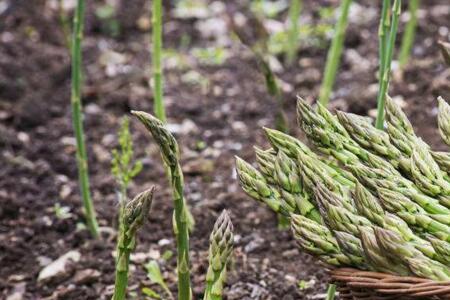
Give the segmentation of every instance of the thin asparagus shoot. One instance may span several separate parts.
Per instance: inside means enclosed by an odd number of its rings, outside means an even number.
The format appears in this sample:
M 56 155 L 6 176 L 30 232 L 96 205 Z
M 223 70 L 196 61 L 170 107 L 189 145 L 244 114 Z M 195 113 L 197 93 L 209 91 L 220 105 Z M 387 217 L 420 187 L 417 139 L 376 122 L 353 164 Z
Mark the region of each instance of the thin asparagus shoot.
M 387 44 L 389 38 L 388 33 L 390 26 L 389 11 L 391 4 L 391 0 L 383 0 L 381 16 L 378 33 L 379 39 L 379 74 L 378 74 L 380 82 L 383 77 L 386 58 Z
M 289 22 L 288 37 L 286 53 L 287 63 L 290 64 L 294 63 L 296 56 L 298 48 L 299 36 L 299 29 L 298 20 L 301 12 L 302 0 L 291 0 L 289 11 Z
M 330 96 L 335 80 L 336 74 L 340 61 L 345 35 L 345 33 L 348 21 L 348 16 L 351 0 L 343 0 L 340 6 L 340 14 L 339 18 L 334 35 L 331 46 L 328 52 L 324 75 L 320 91 L 319 97 L 319 101 L 323 106 L 327 106 Z
M 411 52 L 412 46 L 414 42 L 417 26 L 417 13 L 420 1 L 418 0 L 409 0 L 408 5 L 409 19 L 406 25 L 404 34 L 403 35 L 400 49 L 399 60 L 400 67 L 403 68 L 408 62 Z
M 166 116 L 163 99 L 163 82 L 162 59 L 162 0 L 154 0 L 152 8 L 152 22 L 153 28 L 152 32 L 153 48 L 153 68 L 154 110 L 155 116 L 163 122 L 166 123 Z
M 377 110 L 376 127 L 379 129 L 383 129 L 384 119 L 384 110 L 386 95 L 388 88 L 389 84 L 393 51 L 395 47 L 395 43 L 401 10 L 401 0 L 394 0 L 392 11 L 392 15 L 391 24 L 389 35 L 389 39 L 386 46 L 386 51 L 384 65 L 382 66 L 383 70 L 380 74 L 379 83 L 379 90 L 377 98 Z
M 160 148 L 162 158 L 168 172 L 172 189 L 172 193 L 174 204 L 174 230 L 177 242 L 177 261 L 178 283 L 178 300 L 190 300 L 192 297 L 190 278 L 189 255 L 189 222 L 193 221 L 184 196 L 184 188 L 183 175 L 179 161 L 179 150 L 177 142 L 171 133 L 167 130 L 162 122 L 158 119 L 147 113 L 140 111 L 132 111 L 132 114 L 136 116 L 143 124 L 151 134 Z
M 206 286 L 204 296 L 204 300 L 221 300 L 222 296 L 223 284 L 226 279 L 226 268 L 233 249 L 233 226 L 227 211 L 223 210 L 216 222 L 210 237 L 209 260 L 209 265 L 206 277 Z
M 112 300 L 124 300 L 126 297 L 126 290 L 128 282 L 128 276 L 130 255 L 136 245 L 136 234 L 138 229 L 142 226 L 146 219 L 150 210 L 152 200 L 154 191 L 154 186 L 152 188 L 139 194 L 125 205 L 124 211 L 121 222 L 124 225 L 120 228 L 118 245 L 118 255 L 116 263 L 115 286 Z
M 91 196 L 89 181 L 87 153 L 84 137 L 81 97 L 82 85 L 82 54 L 81 47 L 83 35 L 84 21 L 84 16 L 85 0 L 78 0 L 75 12 L 73 24 L 71 55 L 71 79 L 72 83 L 71 92 L 72 121 L 76 140 L 76 153 L 78 172 L 79 184 L 83 202 L 84 210 L 87 226 L 92 236 L 95 238 L 99 237 L 96 215 Z

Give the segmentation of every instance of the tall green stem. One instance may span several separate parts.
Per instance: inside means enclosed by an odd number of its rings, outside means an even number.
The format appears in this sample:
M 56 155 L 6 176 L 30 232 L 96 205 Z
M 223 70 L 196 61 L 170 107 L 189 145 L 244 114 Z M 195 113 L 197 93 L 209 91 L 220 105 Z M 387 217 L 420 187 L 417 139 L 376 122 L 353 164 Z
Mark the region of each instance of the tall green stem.
M 352 1 L 350 0 L 343 0 L 340 7 L 340 15 L 334 35 L 332 43 L 327 56 L 327 60 L 325 68 L 324 77 L 321 87 L 319 97 L 319 101 L 322 105 L 327 106 L 333 85 L 334 85 L 337 69 L 339 65 L 344 41 L 346 26 L 347 28 L 349 8 Z
M 169 176 L 172 189 L 172 193 L 174 204 L 174 218 L 173 222 L 174 230 L 177 242 L 177 260 L 178 282 L 178 300 L 191 300 L 192 294 L 190 282 L 189 251 L 189 222 L 190 214 L 184 196 L 183 174 L 179 162 L 179 150 L 177 142 L 171 133 L 165 127 L 162 121 L 145 112 L 137 111 L 131 111 L 148 129 L 159 146 L 163 160 L 165 166 Z
M 297 53 L 299 37 L 299 28 L 298 21 L 301 9 L 302 1 L 300 0 L 291 0 L 291 4 L 289 10 L 289 25 L 287 47 L 286 52 L 287 60 L 288 64 L 292 64 L 294 61 Z
M 404 34 L 403 35 L 402 40 L 399 57 L 399 61 L 400 67 L 404 67 L 409 59 L 412 47 L 415 37 L 417 25 L 417 12 L 419 5 L 420 0 L 410 0 L 408 4 L 409 14 L 409 20 L 406 25 Z
M 124 240 L 119 241 L 118 256 L 116 261 L 115 288 L 112 300 L 124 300 L 126 297 L 126 291 L 128 283 L 129 262 L 132 249 L 124 245 L 130 245 L 132 242 L 130 237 L 124 237 Z M 122 232 L 125 229 L 121 228 Z
M 163 84 L 162 61 L 161 57 L 162 53 L 162 0 L 153 0 L 153 14 L 152 19 L 153 31 L 152 29 L 153 37 L 153 66 L 154 98 L 154 110 L 156 117 L 160 119 L 161 121 L 166 122 L 166 117 L 164 105 L 163 100 Z
M 393 51 L 395 47 L 395 43 L 400 15 L 401 11 L 401 0 L 395 0 L 392 11 L 392 18 L 391 25 L 388 42 L 386 46 L 385 62 L 383 66 L 379 66 L 384 70 L 380 74 L 380 86 L 378 95 L 377 100 L 377 112 L 376 127 L 379 129 L 383 129 L 384 117 L 384 111 L 386 95 L 387 90 L 389 85 L 391 66 Z
M 388 34 L 390 26 L 389 10 L 391 5 L 391 0 L 383 0 L 381 17 L 379 27 L 379 33 L 378 31 L 379 39 L 379 74 L 380 82 L 383 77 L 386 58 L 387 45 L 389 37 Z
M 72 82 L 71 95 L 72 119 L 76 140 L 76 154 L 79 180 L 87 226 L 93 237 L 98 238 L 98 226 L 90 192 L 88 172 L 88 166 L 87 157 L 82 120 L 81 99 L 82 78 L 81 71 L 82 61 L 81 46 L 83 34 L 84 20 L 84 0 L 78 0 L 74 17 L 74 21 L 71 52 L 72 54 L 72 68 L 71 72 Z

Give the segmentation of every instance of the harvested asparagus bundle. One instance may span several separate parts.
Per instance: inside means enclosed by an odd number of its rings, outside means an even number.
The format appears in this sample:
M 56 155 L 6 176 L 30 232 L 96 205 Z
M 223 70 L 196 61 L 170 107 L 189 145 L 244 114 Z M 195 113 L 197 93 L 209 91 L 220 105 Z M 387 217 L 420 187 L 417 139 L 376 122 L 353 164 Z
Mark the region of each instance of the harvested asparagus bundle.
M 214 225 L 213 231 L 210 236 L 209 261 L 209 265 L 206 277 L 206 285 L 204 297 L 204 300 L 222 300 L 222 294 L 223 284 L 226 279 L 226 270 L 229 259 L 233 249 L 233 226 L 226 210 L 224 209 Z
M 253 198 L 268 205 L 273 210 L 290 216 L 292 230 L 300 248 L 332 266 L 344 267 L 351 266 L 366 270 L 386 272 L 403 276 L 414 275 L 440 281 L 450 279 L 449 261 L 450 237 L 449 176 L 439 167 L 446 164 L 450 167 L 450 154 L 433 152 L 425 143 L 416 136 L 410 123 L 399 107 L 389 98 L 386 109 L 388 133 L 374 128 L 367 118 L 342 112 L 336 116 L 319 104 L 316 110 L 300 98 L 298 104 L 299 124 L 319 151 L 329 157 L 319 156 L 302 142 L 286 134 L 270 129 L 264 128 L 272 148 L 268 150 L 255 149 L 260 172 L 244 161 L 237 159 L 236 163 L 241 186 Z M 443 134 L 450 134 L 444 127 Z M 314 218 L 311 213 L 321 215 Z M 442 161 L 437 164 L 436 157 Z

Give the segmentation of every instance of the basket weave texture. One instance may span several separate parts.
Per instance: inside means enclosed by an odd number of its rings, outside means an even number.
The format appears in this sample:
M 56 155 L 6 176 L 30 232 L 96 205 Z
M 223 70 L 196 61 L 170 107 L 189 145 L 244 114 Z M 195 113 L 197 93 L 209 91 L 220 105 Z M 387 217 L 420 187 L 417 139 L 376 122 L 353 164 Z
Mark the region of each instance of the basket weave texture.
M 439 282 L 423 278 L 398 276 L 384 273 L 363 271 L 349 268 L 341 268 L 330 271 L 332 280 L 337 286 L 339 293 L 340 299 L 345 300 L 385 300 L 389 299 L 410 300 L 429 299 L 446 300 L 450 300 L 450 281 Z

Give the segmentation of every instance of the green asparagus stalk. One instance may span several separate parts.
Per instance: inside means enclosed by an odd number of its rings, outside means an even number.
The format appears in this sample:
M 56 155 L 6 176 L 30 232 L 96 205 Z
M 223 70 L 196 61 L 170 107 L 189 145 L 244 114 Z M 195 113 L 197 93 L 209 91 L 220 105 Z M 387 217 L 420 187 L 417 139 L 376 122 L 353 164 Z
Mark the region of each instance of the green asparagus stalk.
M 304 100 L 300 98 L 297 103 L 298 120 L 301 127 L 311 141 L 315 143 L 319 150 L 328 155 L 331 155 L 346 166 L 362 163 L 374 168 L 382 168 L 395 174 L 397 172 L 393 166 L 386 161 L 364 149 L 353 140 L 350 137 L 343 127 L 339 123 L 336 117 L 331 115 L 328 111 L 325 115 L 326 108 L 322 108 L 317 112 Z
M 410 166 L 408 157 L 404 157 L 400 151 L 390 142 L 388 134 L 385 132 L 376 128 L 358 116 L 353 114 L 341 112 L 337 112 L 337 115 L 341 123 L 354 140 L 362 147 L 367 150 L 388 160 L 395 167 L 408 171 Z
M 320 171 L 325 173 L 336 181 L 343 185 L 353 187 L 355 178 L 348 172 L 344 170 L 340 170 L 334 165 L 330 162 L 320 157 L 313 152 L 304 144 L 297 139 L 279 131 L 267 128 L 264 129 L 269 140 L 272 145 L 276 150 L 284 152 L 287 156 L 294 160 L 298 161 L 298 156 L 302 153 L 310 157 L 310 159 L 314 161 L 314 165 L 315 165 L 322 170 Z
M 362 249 L 362 245 L 361 240 L 353 235 L 343 231 L 338 231 L 334 230 L 333 233 L 337 241 L 339 246 L 342 250 L 343 253 L 346 253 L 346 255 L 351 256 L 353 261 L 354 260 L 361 260 L 361 263 L 364 259 L 364 250 Z
M 404 67 L 408 62 L 415 37 L 417 24 L 417 13 L 419 6 L 419 0 L 409 0 L 408 5 L 409 19 L 406 25 L 404 34 L 403 34 L 400 51 L 399 56 L 399 61 L 400 67 Z
M 256 160 L 260 171 L 268 182 L 272 184 L 274 184 L 275 183 L 274 178 L 274 171 L 275 165 L 274 167 L 276 156 L 277 154 L 275 150 L 271 149 L 264 150 L 257 147 L 254 147 L 255 152 L 256 156 Z
M 379 39 L 379 81 L 381 82 L 384 74 L 384 70 L 386 59 L 387 48 L 387 44 L 389 39 L 388 33 L 390 28 L 391 23 L 390 25 L 389 11 L 391 4 L 391 0 L 383 0 L 382 9 L 379 27 L 378 33 Z
M 392 274 L 396 274 L 406 276 L 410 275 L 412 273 L 405 266 L 392 259 L 392 255 L 386 255 L 386 253 L 380 246 L 376 238 L 374 231 L 372 227 L 361 227 L 360 230 L 362 246 L 364 251 L 364 255 L 365 259 L 372 269 L 379 271 L 388 273 Z
M 447 145 L 450 145 L 450 106 L 442 97 L 438 97 L 439 108 L 438 119 L 438 123 L 439 131 L 441 135 L 442 138 Z
M 378 188 L 378 192 L 379 198 L 383 204 L 384 208 L 390 212 L 395 214 L 401 218 L 407 223 L 417 229 L 416 230 L 432 234 L 440 239 L 447 241 L 450 241 L 450 227 L 444 223 L 442 223 L 432 217 L 434 215 L 428 215 L 426 211 L 419 205 L 412 201 L 400 192 L 382 188 Z M 431 203 L 430 207 L 434 205 Z
M 177 261 L 178 283 L 178 298 L 181 300 L 190 300 L 192 296 L 190 280 L 189 251 L 189 223 L 193 220 L 188 209 L 184 195 L 184 190 L 183 175 L 179 161 L 179 150 L 177 142 L 171 133 L 166 129 L 161 121 L 147 113 L 139 111 L 132 111 L 132 114 L 136 116 L 145 126 L 157 143 L 160 148 L 163 161 L 170 176 L 174 203 L 174 229 L 177 241 Z
M 152 200 L 154 191 L 154 187 L 148 190 L 139 194 L 132 200 L 126 203 L 122 217 L 118 245 L 118 256 L 116 264 L 116 273 L 114 293 L 112 299 L 115 300 L 124 300 L 126 297 L 126 290 L 128 282 L 129 261 L 131 252 L 133 251 L 136 245 L 136 236 L 138 229 L 142 226 L 146 219 L 150 210 Z
M 222 296 L 223 284 L 226 279 L 226 268 L 233 249 L 233 226 L 226 210 L 223 210 L 221 214 L 214 225 L 213 231 L 210 236 L 209 261 L 209 265 L 206 277 L 206 286 L 204 296 L 204 300 L 221 300 Z
M 376 198 L 361 184 L 358 181 L 355 188 L 352 192 L 353 197 L 356 208 L 359 214 L 365 217 L 373 223 L 381 227 L 385 223 L 384 218 L 385 213 L 383 208 L 379 202 L 377 198 Z
M 345 34 L 346 29 L 348 21 L 348 16 L 350 5 L 353 2 L 350 0 L 343 0 L 340 7 L 340 14 L 338 22 L 335 30 L 334 35 L 331 46 L 327 55 L 327 59 L 325 68 L 323 81 L 321 87 L 319 97 L 319 101 L 322 105 L 327 106 L 332 89 L 334 84 L 337 71 L 339 64 L 344 42 Z
M 322 223 L 319 211 L 316 208 L 310 201 L 310 195 L 303 190 L 298 168 L 294 161 L 281 151 L 277 155 L 275 162 L 274 174 L 275 180 L 280 188 L 281 196 L 284 202 L 291 206 L 293 211 L 296 213 L 309 218 L 319 223 Z
M 446 265 L 450 265 L 450 244 L 447 242 L 437 239 L 430 235 L 427 238 L 430 242 L 435 250 L 440 259 L 438 259 L 440 262 Z
M 420 277 L 430 278 L 430 279 L 439 281 L 444 280 L 450 280 L 450 269 L 444 265 L 425 256 L 402 238 L 401 235 L 393 231 L 380 228 L 374 228 L 375 234 L 378 242 L 380 246 L 386 253 L 390 253 L 394 260 L 409 267 L 413 273 Z
M 77 162 L 79 183 L 87 226 L 91 234 L 94 238 L 98 238 L 98 226 L 94 207 L 91 196 L 88 171 L 88 160 L 84 136 L 81 98 L 82 90 L 82 52 L 81 47 L 83 35 L 84 21 L 84 16 L 85 0 L 77 0 L 77 4 L 73 21 L 73 28 L 71 48 L 71 62 L 72 66 L 71 75 L 72 86 L 71 91 L 72 120 L 76 141 L 76 156 Z
M 351 234 L 355 236 L 359 236 L 359 226 L 371 226 L 372 224 L 369 220 L 364 217 L 357 214 L 346 206 L 340 197 L 334 194 L 324 186 L 319 183 L 315 191 L 316 200 L 317 202 L 324 221 L 331 230 L 342 231 Z
M 411 157 L 411 173 L 415 183 L 424 193 L 433 196 L 441 196 L 449 198 L 450 194 L 450 183 L 444 179 L 443 173 L 440 169 L 438 165 L 434 160 L 426 144 L 422 140 L 418 139 L 417 141 Z M 450 209 L 450 200 L 448 200 L 448 206 Z
M 448 174 L 449 172 L 450 174 L 450 153 L 448 152 L 435 151 L 431 151 L 431 154 L 433 158 L 439 166 L 439 168 Z
M 386 96 L 386 111 L 387 131 L 390 137 L 392 144 L 394 144 L 398 150 L 400 150 L 406 157 L 410 157 L 412 154 L 414 141 L 418 138 L 417 137 L 414 132 L 414 130 L 410 122 L 400 107 L 396 104 L 394 100 L 388 96 Z
M 164 123 L 166 122 L 166 117 L 163 99 L 163 82 L 162 59 L 162 0 L 153 0 L 152 13 L 152 23 L 153 27 L 152 33 L 153 55 L 152 59 L 153 63 L 154 103 L 154 110 L 155 116 L 159 119 Z
M 383 129 L 384 119 L 384 110 L 386 95 L 388 89 L 390 77 L 392 56 L 393 56 L 393 51 L 395 47 L 395 43 L 401 10 L 401 0 L 394 0 L 392 11 L 392 17 L 390 30 L 389 35 L 389 39 L 386 46 L 386 49 L 384 65 L 382 66 L 383 70 L 380 74 L 379 85 L 380 86 L 377 99 L 377 110 L 376 127 L 379 129 Z
M 286 52 L 287 64 L 293 64 L 297 54 L 299 38 L 299 26 L 298 21 L 300 14 L 302 4 L 302 0 L 291 0 L 289 11 L 289 21 L 288 38 Z
M 276 153 L 274 149 L 263 150 L 257 147 L 254 147 L 259 168 L 261 172 L 267 181 L 269 183 L 276 186 L 274 175 L 274 162 L 276 158 Z M 281 214 L 277 214 L 278 224 L 279 229 L 285 229 L 289 228 L 290 223 L 286 216 L 284 216 Z M 293 197 L 288 192 L 286 196 L 286 194 L 282 196 L 285 199 L 289 201 Z M 286 199 L 287 196 L 291 196 L 289 199 Z M 280 192 L 281 194 L 281 189 Z
M 258 201 L 265 203 L 269 208 L 278 213 L 280 213 L 288 217 L 293 210 L 294 209 L 282 201 L 280 195 L 277 190 L 272 187 L 268 184 L 266 180 L 261 173 L 249 164 L 242 159 L 236 156 L 236 168 L 238 175 L 239 181 L 242 188 L 249 196 Z
M 327 227 L 319 224 L 318 223 L 300 215 L 291 214 L 291 226 L 293 234 L 300 248 L 310 254 L 318 256 L 324 262 L 333 266 L 362 266 L 364 263 L 362 259 L 344 254 L 341 250 L 335 238 Z

